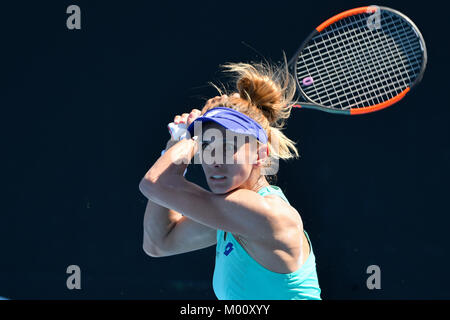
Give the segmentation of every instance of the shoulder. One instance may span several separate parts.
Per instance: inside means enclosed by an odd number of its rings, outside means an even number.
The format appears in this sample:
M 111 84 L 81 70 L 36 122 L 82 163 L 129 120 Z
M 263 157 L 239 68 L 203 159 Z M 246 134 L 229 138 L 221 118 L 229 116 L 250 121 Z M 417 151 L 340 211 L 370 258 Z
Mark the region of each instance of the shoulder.
M 301 250 L 307 250 L 301 247 L 303 232 L 303 224 L 299 212 L 293 207 L 279 196 L 274 194 L 264 196 L 264 200 L 270 208 L 271 214 L 272 228 L 270 233 L 260 233 L 259 238 L 253 238 L 238 234 L 233 233 L 234 237 L 245 250 L 258 262 L 270 270 L 273 268 L 280 273 L 288 273 L 298 269 L 298 261 Z
M 271 216 L 274 221 L 274 233 L 280 232 L 284 233 L 290 229 L 299 231 L 303 230 L 303 225 L 301 217 L 298 211 L 292 206 L 284 200 L 278 195 L 274 194 L 264 196 L 264 199 L 270 209 Z
M 269 195 L 265 195 L 263 199 L 267 202 L 271 209 L 271 211 L 278 213 L 279 216 L 284 217 L 300 217 L 300 215 L 298 211 L 281 197 L 281 196 L 275 194 L 271 194 Z

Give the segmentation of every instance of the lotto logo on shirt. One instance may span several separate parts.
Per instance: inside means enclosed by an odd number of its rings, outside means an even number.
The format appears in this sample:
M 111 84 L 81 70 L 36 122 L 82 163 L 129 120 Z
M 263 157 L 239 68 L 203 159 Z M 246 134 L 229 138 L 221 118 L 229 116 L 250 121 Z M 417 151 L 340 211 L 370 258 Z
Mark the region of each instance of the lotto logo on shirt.
M 225 248 L 224 254 L 227 256 L 230 254 L 233 249 L 233 244 L 230 242 L 228 242 Z

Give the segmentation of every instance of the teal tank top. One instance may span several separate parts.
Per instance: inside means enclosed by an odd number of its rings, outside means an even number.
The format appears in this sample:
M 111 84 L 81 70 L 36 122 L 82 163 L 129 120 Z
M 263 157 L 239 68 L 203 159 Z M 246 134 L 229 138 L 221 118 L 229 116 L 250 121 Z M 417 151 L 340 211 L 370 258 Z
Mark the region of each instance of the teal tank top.
M 286 274 L 273 272 L 261 265 L 248 254 L 231 233 L 227 232 L 226 240 L 224 240 L 224 230 L 217 230 L 217 240 L 215 266 L 213 278 L 213 289 L 216 297 L 220 300 L 321 300 L 320 296 L 321 290 L 319 286 L 314 255 L 309 237 L 305 231 L 304 231 L 310 245 L 310 253 L 304 264 L 297 270 L 291 273 Z M 270 194 L 274 194 L 278 195 L 285 201 L 289 203 L 287 199 L 279 187 L 270 185 L 261 189 L 257 192 L 263 197 Z

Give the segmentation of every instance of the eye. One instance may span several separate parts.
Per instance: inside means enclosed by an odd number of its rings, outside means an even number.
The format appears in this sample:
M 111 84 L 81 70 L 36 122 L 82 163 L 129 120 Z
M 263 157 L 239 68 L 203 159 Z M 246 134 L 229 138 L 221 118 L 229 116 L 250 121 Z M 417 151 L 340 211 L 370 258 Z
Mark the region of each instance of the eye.
M 234 144 L 226 143 L 224 147 L 225 150 L 227 151 L 231 151 L 235 152 L 235 148 Z

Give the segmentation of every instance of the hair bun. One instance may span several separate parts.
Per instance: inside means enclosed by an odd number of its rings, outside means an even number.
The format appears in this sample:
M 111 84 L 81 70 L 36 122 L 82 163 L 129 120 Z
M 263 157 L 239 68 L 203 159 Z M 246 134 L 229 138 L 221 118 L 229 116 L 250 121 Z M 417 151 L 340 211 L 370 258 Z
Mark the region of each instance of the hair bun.
M 252 77 L 254 78 L 247 77 L 243 77 L 237 81 L 237 88 L 242 99 L 247 100 L 252 104 L 259 108 L 264 114 L 270 123 L 274 123 L 277 119 L 279 115 L 277 106 L 282 102 L 282 93 L 278 85 L 270 79 L 265 77 Z
M 289 71 L 286 57 L 284 54 L 284 62 L 282 66 L 274 65 L 267 63 L 228 63 L 222 66 L 226 71 L 233 74 L 234 83 L 236 86 L 225 103 L 226 107 L 232 108 L 250 117 L 261 125 L 266 132 L 269 140 L 268 145 L 270 152 L 270 158 L 287 160 L 299 156 L 297 148 L 295 146 L 296 142 L 290 139 L 282 132 L 285 122 L 289 117 L 294 103 L 293 99 L 295 95 L 296 87 L 295 80 Z M 206 104 L 202 111 L 202 113 L 215 107 L 224 105 L 223 101 L 217 101 L 211 104 Z M 214 85 L 220 94 L 222 95 L 221 89 Z M 272 163 L 270 159 L 268 163 Z

